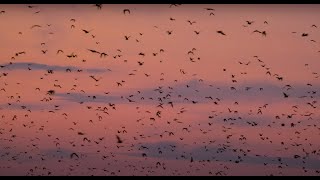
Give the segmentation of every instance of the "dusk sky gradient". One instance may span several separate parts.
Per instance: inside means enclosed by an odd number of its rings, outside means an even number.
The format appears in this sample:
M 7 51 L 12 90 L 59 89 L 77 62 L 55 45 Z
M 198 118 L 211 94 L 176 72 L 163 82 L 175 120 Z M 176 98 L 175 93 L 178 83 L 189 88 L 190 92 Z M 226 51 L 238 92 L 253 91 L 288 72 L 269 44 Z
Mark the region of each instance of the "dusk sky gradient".
M 6 11 L 0 15 L 1 28 L 0 65 L 0 175 L 319 175 L 320 163 L 319 82 L 320 72 L 320 5 L 258 5 L 188 4 L 179 6 L 136 4 L 103 4 L 101 10 L 90 4 L 51 5 L 41 4 L 33 8 L 20 4 L 1 4 L 0 11 Z M 106 58 L 91 52 L 87 49 L 107 53 Z M 124 143 L 117 143 L 116 134 L 122 139 Z M 256 30 L 267 33 L 265 37 L 260 33 L 252 33 Z M 124 14 L 123 9 L 130 9 L 130 14 Z M 50 90 L 56 91 L 52 96 L 46 93 Z M 75 152 L 80 158 L 69 157 Z M 188 20 L 197 22 L 190 26 Z M 216 31 L 223 31 L 226 35 L 221 35 Z M 246 21 L 254 21 L 250 26 Z M 67 55 L 77 55 L 69 59 Z M 214 11 L 204 9 L 213 7 Z M 193 31 L 200 31 L 199 36 Z M 87 35 L 83 30 L 90 31 Z M 172 31 L 171 36 L 166 31 Z M 130 36 L 128 41 L 124 36 Z M 42 26 L 30 28 L 35 25 Z M 290 97 L 285 98 L 284 93 Z

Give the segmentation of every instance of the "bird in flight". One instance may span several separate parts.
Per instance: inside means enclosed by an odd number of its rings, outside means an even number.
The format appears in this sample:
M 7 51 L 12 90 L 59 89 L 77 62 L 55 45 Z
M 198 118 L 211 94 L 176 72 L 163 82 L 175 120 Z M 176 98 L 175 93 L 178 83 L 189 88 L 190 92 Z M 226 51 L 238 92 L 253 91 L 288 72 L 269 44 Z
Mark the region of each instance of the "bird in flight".
M 74 156 L 75 157 L 79 158 L 78 154 L 74 153 L 73 152 L 70 156 L 70 157 L 72 160 Z
M 223 31 L 218 30 L 220 31 L 217 31 L 218 35 L 219 34 L 227 36 L 226 35 Z
M 34 8 L 38 6 L 34 6 L 28 5 L 28 8 L 31 8 L 29 9 Z
M 31 28 L 32 29 L 37 27 L 40 28 L 42 27 L 39 25 L 33 25 Z
M 167 34 L 170 35 L 171 35 L 173 31 L 167 31 Z
M 102 4 L 96 4 L 93 6 L 97 7 L 98 10 L 101 10 L 102 8 Z
M 246 21 L 248 25 L 250 25 L 254 23 L 254 21 Z
M 50 95 L 54 95 L 55 93 L 55 91 L 54 90 L 51 90 L 47 91 L 47 94 Z
M 86 49 L 93 53 L 101 54 L 101 53 L 95 50 L 90 49 Z
M 189 24 L 191 25 L 195 23 L 196 23 L 196 21 L 192 21 L 188 20 L 187 22 L 191 23 Z
M 124 9 L 123 12 L 124 14 L 129 13 L 127 14 L 131 14 L 131 11 L 128 9 Z
M 89 76 L 97 82 L 101 80 L 103 78 L 97 79 L 93 76 L 91 76 L 93 75 Z
M 258 30 L 257 30 L 253 31 L 253 33 L 257 33 L 255 32 L 260 33 L 262 32 Z
M 20 52 L 16 53 L 16 56 L 18 56 L 22 54 L 26 54 L 26 52 L 24 51 L 22 52 Z
M 89 30 L 82 29 L 83 33 L 84 31 L 86 35 L 87 34 L 91 32 L 93 30 L 87 31 Z
M 261 32 L 262 36 L 266 37 L 267 35 L 266 31 L 262 31 L 264 32 Z
M 101 59 L 103 57 L 109 56 L 105 53 L 101 53 L 100 55 Z
M 173 6 L 177 7 L 182 4 L 171 4 L 169 7 L 171 8 Z
M 123 143 L 123 142 L 119 136 L 117 135 L 116 136 L 118 145 L 119 144 Z
M 130 40 L 128 39 L 132 36 L 125 36 L 125 40 Z

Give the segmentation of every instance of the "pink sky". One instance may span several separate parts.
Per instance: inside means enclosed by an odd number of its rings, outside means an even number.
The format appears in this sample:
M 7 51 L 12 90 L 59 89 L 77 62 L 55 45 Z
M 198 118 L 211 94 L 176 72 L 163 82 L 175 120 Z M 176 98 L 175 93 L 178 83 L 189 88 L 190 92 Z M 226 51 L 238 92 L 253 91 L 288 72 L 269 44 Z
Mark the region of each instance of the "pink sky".
M 169 5 L 104 5 L 100 11 L 92 5 L 38 5 L 31 9 L 24 5 L 0 5 L 0 10 L 7 11 L 0 15 L 1 28 L 0 59 L 0 82 L 0 102 L 0 130 L 1 156 L 0 175 L 34 175 L 51 173 L 51 175 L 112 175 L 112 171 L 119 175 L 189 175 L 214 175 L 220 171 L 225 175 L 316 175 L 319 164 L 319 101 L 320 34 L 318 20 L 320 16 L 319 5 L 187 5 L 169 8 Z M 105 59 L 98 54 L 90 53 L 87 49 L 92 49 L 109 54 Z M 79 159 L 69 159 L 72 152 L 82 155 Z M 109 115 L 96 110 L 107 106 Z M 203 8 L 215 8 L 214 16 L 209 16 L 210 12 Z M 117 133 L 123 140 L 123 144 L 117 144 L 116 137 Z M 56 90 L 56 95 L 47 96 L 47 90 Z M 267 31 L 266 37 L 252 31 Z M 123 15 L 123 9 L 131 9 L 131 14 Z M 283 81 L 276 80 L 275 73 L 283 77 Z M 307 153 L 311 154 L 302 164 L 302 159 Z M 74 52 L 78 58 L 66 58 Z M 97 82 L 92 79 L 91 75 L 102 79 Z M 216 153 L 220 147 L 225 147 L 224 152 Z M 244 160 L 236 164 L 238 155 Z M 219 29 L 225 32 L 226 36 L 218 34 Z M 157 161 L 166 165 L 157 168 Z M 284 85 L 291 85 L 293 89 L 287 90 Z M 116 85 L 124 79 L 122 88 Z M 162 97 L 163 109 L 158 106 Z M 254 22 L 246 27 L 246 20 Z M 115 111 L 108 103 L 115 103 Z M 48 69 L 53 70 L 54 74 L 47 74 Z M 51 102 L 40 101 L 50 97 Z M 42 27 L 30 29 L 34 24 Z M 308 33 L 308 37 L 301 37 L 302 33 Z M 79 136 L 77 132 L 84 132 L 85 136 Z M 172 152 L 170 144 L 177 146 Z M 81 29 L 90 30 L 86 35 Z M 194 55 L 188 54 L 195 47 Z M 289 98 L 284 98 L 283 93 L 289 94 Z M 300 159 L 294 159 L 294 155 L 300 155 Z M 163 92 L 153 91 L 160 87 Z M 197 21 L 191 26 L 188 21 Z M 129 41 L 125 40 L 124 36 L 130 36 Z M 45 55 L 40 50 L 49 50 Z M 84 137 L 92 142 L 83 142 Z M 141 145 L 150 148 L 141 150 Z M 60 48 L 64 53 L 56 54 Z M 155 114 L 160 110 L 161 118 Z M 14 55 L 23 51 L 27 54 Z M 257 114 L 259 108 L 264 114 Z M 128 131 L 119 134 L 117 130 Z M 173 31 L 171 36 L 165 31 Z M 201 31 L 198 36 L 193 31 Z M 138 61 L 145 63 L 139 67 Z M 65 72 L 68 67 L 73 72 Z M 250 126 L 254 121 L 258 126 Z M 146 153 L 148 157 L 142 157 L 142 153 Z M 246 63 L 250 61 L 248 66 L 238 62 Z M 136 101 L 130 103 L 126 98 Z M 137 54 L 144 53 L 145 58 Z M 189 162 L 192 156 L 195 162 Z M 164 154 L 159 154 L 159 147 Z M 191 56 L 195 62 L 189 61 Z M 284 160 L 278 161 L 278 156 Z

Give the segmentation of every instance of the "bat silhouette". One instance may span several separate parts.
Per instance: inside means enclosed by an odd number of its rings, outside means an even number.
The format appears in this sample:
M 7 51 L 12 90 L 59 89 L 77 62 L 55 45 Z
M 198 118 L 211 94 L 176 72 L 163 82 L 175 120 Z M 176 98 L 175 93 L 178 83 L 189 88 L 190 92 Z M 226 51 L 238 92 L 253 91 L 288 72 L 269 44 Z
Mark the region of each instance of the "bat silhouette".
M 39 25 L 34 25 L 30 28 L 32 29 L 36 27 L 41 28 L 41 26 Z
M 253 21 L 246 21 L 248 25 L 250 25 L 255 22 Z
M 102 8 L 102 4 L 97 4 L 93 5 L 96 6 L 98 10 L 101 10 Z
M 123 12 L 124 14 L 129 13 L 127 14 L 131 14 L 131 11 L 128 9 L 124 9 Z
M 118 145 L 119 144 L 123 143 L 123 142 L 119 136 L 117 135 L 116 136 Z
M 82 31 L 86 33 L 87 34 L 91 32 L 92 30 L 89 31 L 87 30 L 82 29 Z
M 196 23 L 196 21 L 192 21 L 192 23 L 190 20 L 186 21 L 190 23 L 190 25 L 191 25 L 195 23 Z
M 125 36 L 125 40 L 130 40 L 128 39 L 132 36 Z
M 218 31 L 216 32 L 222 35 L 227 35 L 222 31 Z

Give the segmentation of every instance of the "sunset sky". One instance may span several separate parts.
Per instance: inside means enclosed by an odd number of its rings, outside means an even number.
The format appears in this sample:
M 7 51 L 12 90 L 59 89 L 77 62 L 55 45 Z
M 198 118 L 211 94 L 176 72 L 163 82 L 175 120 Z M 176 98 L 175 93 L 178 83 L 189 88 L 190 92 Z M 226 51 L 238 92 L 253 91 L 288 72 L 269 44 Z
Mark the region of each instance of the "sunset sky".
M 0 175 L 287 175 L 320 175 L 320 145 L 319 103 L 320 75 L 320 5 L 246 5 L 200 4 L 173 6 L 165 4 L 154 5 L 122 4 L 103 4 L 100 9 L 91 4 L 49 5 L 0 4 L 0 38 Z M 117 143 L 117 135 L 123 142 Z M 47 93 L 54 89 L 53 95 Z M 123 13 L 128 8 L 130 12 Z

